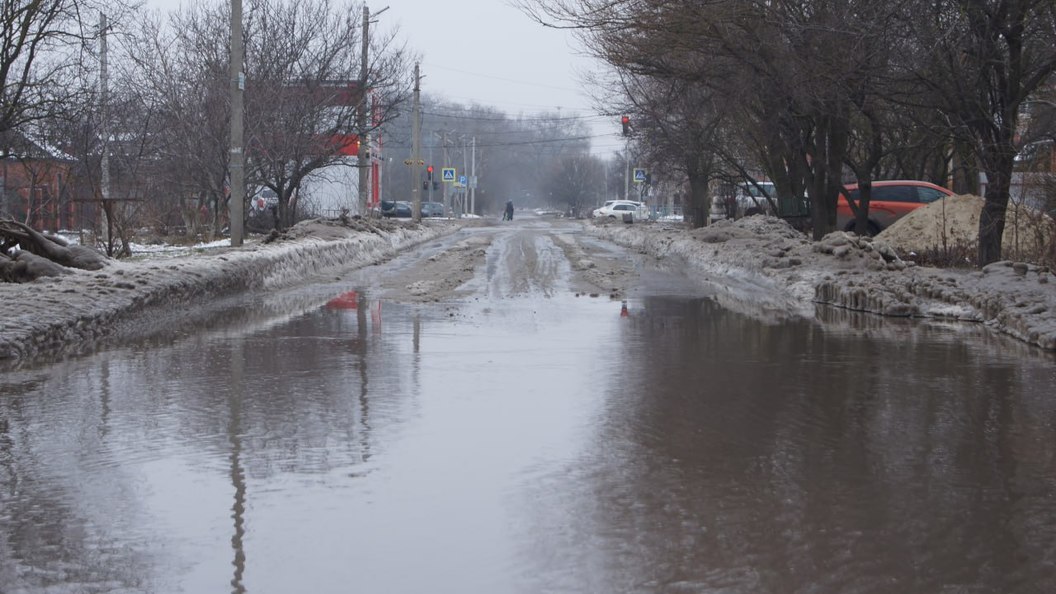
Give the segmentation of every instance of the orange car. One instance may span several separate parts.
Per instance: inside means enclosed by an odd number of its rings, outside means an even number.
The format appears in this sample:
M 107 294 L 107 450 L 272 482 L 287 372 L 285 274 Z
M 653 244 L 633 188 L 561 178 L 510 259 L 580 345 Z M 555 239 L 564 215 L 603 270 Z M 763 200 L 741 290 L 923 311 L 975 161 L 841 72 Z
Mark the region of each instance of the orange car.
M 870 235 L 875 235 L 915 209 L 953 194 L 950 190 L 928 182 L 908 180 L 873 181 L 868 215 L 869 227 L 868 231 Z M 837 230 L 854 231 L 854 216 L 846 197 L 841 191 L 837 206 Z M 853 200 L 859 199 L 858 184 L 850 184 L 845 187 Z

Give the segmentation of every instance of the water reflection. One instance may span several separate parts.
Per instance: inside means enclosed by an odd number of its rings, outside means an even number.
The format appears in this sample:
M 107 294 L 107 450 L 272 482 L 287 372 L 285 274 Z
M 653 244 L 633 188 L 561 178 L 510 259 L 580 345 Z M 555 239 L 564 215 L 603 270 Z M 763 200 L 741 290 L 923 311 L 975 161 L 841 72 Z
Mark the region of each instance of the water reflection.
M 869 340 L 849 332 L 832 332 L 811 321 L 766 326 L 716 307 L 711 301 L 646 300 L 643 315 L 634 315 L 620 346 L 640 377 L 623 376 L 610 384 L 604 421 L 590 457 L 558 470 L 528 495 L 540 515 L 530 540 L 542 533 L 561 534 L 560 553 L 572 551 L 576 558 L 565 564 L 548 555 L 536 567 L 540 583 L 593 591 L 634 592 L 678 591 L 827 592 L 1049 591 L 1056 583 L 1051 553 L 1056 542 L 1056 402 L 1050 397 L 1056 374 L 1048 357 L 1023 360 L 942 329 Z
M 699 299 L 674 298 L 615 301 L 557 297 L 470 302 L 457 311 L 380 302 L 344 287 L 313 298 L 314 306 L 268 320 L 256 317 L 166 346 L 144 345 L 0 376 L 0 591 L 264 592 L 427 591 L 494 592 L 1022 592 L 1056 590 L 1056 406 L 1050 393 L 1056 379 L 1054 360 L 940 325 L 882 324 L 845 318 L 765 324 Z M 334 295 L 343 295 L 344 307 L 326 307 Z

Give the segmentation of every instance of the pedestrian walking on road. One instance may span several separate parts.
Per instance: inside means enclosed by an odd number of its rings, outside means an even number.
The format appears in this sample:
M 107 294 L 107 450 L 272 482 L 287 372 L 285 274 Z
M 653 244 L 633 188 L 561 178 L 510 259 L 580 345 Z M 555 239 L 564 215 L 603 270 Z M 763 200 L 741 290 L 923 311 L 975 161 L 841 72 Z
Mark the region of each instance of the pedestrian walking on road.
M 504 213 L 503 220 L 508 220 L 512 221 L 514 212 L 514 208 L 512 200 L 508 200 L 506 204 Z

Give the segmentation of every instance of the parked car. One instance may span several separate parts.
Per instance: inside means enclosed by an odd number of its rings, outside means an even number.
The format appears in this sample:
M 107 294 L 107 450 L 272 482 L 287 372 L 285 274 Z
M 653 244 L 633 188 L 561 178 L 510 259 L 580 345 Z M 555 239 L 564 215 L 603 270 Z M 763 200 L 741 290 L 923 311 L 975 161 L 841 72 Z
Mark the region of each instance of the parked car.
M 641 202 L 625 200 L 611 200 L 606 202 L 603 206 L 593 211 L 592 216 L 595 218 L 603 218 L 620 219 L 626 214 L 630 214 L 633 220 L 647 220 L 649 215 L 648 208 Z
M 421 203 L 421 217 L 443 217 L 445 216 L 443 203 L 437 202 L 427 201 Z
M 915 209 L 954 194 L 950 190 L 928 182 L 912 180 L 887 180 L 873 182 L 868 215 L 868 235 L 876 235 L 899 219 Z M 854 216 L 846 196 L 841 192 L 837 205 L 837 230 L 854 231 Z M 851 198 L 856 201 L 859 197 L 858 184 L 851 184 L 846 186 Z
M 410 202 L 404 201 L 387 201 L 383 200 L 381 203 L 381 213 L 383 217 L 411 218 L 413 214 L 412 206 Z

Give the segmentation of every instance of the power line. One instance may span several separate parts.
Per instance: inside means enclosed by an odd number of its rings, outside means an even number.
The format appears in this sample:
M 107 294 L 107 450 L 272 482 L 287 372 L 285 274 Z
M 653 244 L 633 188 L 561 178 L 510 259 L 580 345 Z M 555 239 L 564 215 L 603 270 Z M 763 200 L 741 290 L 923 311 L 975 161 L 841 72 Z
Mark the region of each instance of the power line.
M 431 63 L 427 65 L 431 69 L 436 69 L 459 73 L 482 78 L 530 86 L 538 88 L 546 88 L 565 91 L 579 92 L 579 89 L 574 89 L 566 87 L 542 84 L 536 82 L 532 82 L 519 80 L 456 69 L 444 66 L 439 66 Z
M 556 138 L 514 142 L 498 143 L 477 143 L 477 148 L 486 147 L 490 148 L 501 147 L 524 146 L 540 144 L 546 144 L 587 140 L 610 137 L 611 133 L 610 134 L 596 135 Z M 396 144 L 387 144 L 385 148 L 408 148 L 408 145 Z
M 482 121 L 508 121 L 513 122 L 536 121 L 544 122 L 551 121 L 563 121 L 593 119 L 606 119 L 611 116 L 593 114 L 563 117 L 564 116 L 550 117 L 545 116 L 523 117 L 490 117 L 466 115 L 455 115 L 437 112 L 422 111 L 423 114 L 446 118 Z

